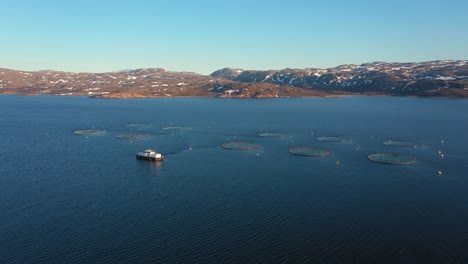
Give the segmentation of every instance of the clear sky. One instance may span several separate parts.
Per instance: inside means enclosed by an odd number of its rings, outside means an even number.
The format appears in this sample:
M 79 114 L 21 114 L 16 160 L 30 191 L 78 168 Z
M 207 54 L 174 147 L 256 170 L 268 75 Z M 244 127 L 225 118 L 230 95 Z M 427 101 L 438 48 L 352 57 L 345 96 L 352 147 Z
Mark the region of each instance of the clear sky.
M 112 0 L 0 0 L 0 67 L 27 70 L 52 69 L 56 70 L 100 72 L 134 68 L 159 67 L 177 71 L 191 71 L 207 74 L 224 67 L 251 69 L 272 69 L 318 67 L 323 68 L 352 63 L 357 64 L 374 61 L 394 61 L 403 62 L 445 59 L 468 59 L 468 0 L 425 1 L 407 0 L 320 1 L 308 0 L 238 0 L 234 1 L 212 0 L 140 0 L 124 1 Z

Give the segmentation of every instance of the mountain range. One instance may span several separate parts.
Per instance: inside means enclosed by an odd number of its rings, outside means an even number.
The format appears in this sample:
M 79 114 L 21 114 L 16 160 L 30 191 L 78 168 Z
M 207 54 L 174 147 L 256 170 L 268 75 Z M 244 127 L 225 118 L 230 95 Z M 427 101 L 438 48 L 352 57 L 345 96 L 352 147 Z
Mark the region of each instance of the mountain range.
M 272 70 L 261 71 L 226 68 L 213 72 L 210 76 L 189 72 L 174 72 L 158 68 L 141 69 L 102 73 L 78 73 L 46 70 L 42 71 L 23 71 L 0 68 L 0 94 L 45 95 L 78 95 L 99 98 L 131 98 L 197 96 L 218 97 L 245 97 L 249 98 L 266 97 L 336 96 L 345 95 L 384 95 L 434 97 L 468 97 L 468 61 L 464 60 L 450 61 L 449 60 L 414 63 L 396 63 L 376 62 L 357 65 L 343 65 L 325 69 L 315 68 Z

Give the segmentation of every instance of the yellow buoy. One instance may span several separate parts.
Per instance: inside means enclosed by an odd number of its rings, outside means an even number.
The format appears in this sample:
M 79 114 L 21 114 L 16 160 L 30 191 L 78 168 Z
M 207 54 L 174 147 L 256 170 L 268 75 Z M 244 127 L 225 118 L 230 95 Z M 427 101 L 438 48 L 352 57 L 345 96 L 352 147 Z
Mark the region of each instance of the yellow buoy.
M 440 171 L 438 171 L 438 175 L 442 175 L 442 172 Z

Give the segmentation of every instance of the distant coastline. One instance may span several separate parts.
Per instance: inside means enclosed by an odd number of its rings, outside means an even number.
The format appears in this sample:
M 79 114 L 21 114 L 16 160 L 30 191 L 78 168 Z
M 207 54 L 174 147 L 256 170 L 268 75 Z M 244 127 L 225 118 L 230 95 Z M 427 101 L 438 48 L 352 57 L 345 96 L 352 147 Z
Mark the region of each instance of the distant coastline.
M 204 75 L 188 72 L 173 72 L 158 68 L 141 69 L 102 73 L 79 73 L 55 71 L 36 71 L 32 72 L 0 68 L 0 94 L 37 95 L 86 96 L 94 98 L 111 99 L 191 97 L 269 98 L 298 97 L 327 97 L 381 95 L 399 96 L 468 98 L 468 61 L 460 60 L 456 61 L 436 61 L 416 63 L 393 63 L 377 62 L 358 65 L 343 65 L 326 69 L 312 68 L 259 71 L 225 68 L 214 72 L 210 75 Z

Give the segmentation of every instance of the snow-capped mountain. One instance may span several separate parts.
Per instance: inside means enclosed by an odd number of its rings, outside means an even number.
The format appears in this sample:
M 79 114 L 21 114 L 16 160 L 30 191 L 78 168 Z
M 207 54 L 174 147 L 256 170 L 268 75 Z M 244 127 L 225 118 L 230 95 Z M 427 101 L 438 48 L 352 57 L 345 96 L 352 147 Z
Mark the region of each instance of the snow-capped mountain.
M 173 72 L 157 68 L 152 69 L 140 69 L 103 73 L 78 73 L 54 71 L 22 71 L 6 69 L 0 69 L 0 94 L 14 94 L 35 95 L 39 94 L 52 95 L 77 95 L 104 98 L 130 98 L 153 97 L 199 96 L 222 97 L 255 97 L 298 96 L 322 96 L 319 92 L 309 91 L 298 88 L 267 83 L 243 83 L 215 77 L 202 75 L 191 72 Z
M 468 97 L 468 61 L 434 61 L 419 63 L 393 63 L 377 62 L 358 65 L 342 65 L 337 67 L 325 69 L 312 68 L 259 71 L 226 68 L 217 71 L 208 76 L 190 72 L 174 72 L 158 68 L 126 70 L 116 72 L 100 73 L 79 73 L 55 71 L 24 71 L 5 69 L 0 69 L 0 94 L 38 94 L 61 95 L 83 95 L 104 98 L 170 97 L 175 96 L 255 97 L 335 96 L 340 95 L 367 94 L 374 94 L 427 96 Z
M 465 94 L 468 88 L 468 61 L 436 61 L 417 63 L 394 63 L 376 62 L 359 65 L 343 65 L 326 69 L 313 68 L 299 69 L 270 70 L 264 71 L 232 69 L 227 68 L 216 71 L 210 76 L 229 79 L 240 82 L 259 83 L 269 83 L 294 86 L 299 88 L 326 91 L 343 91 L 356 93 L 377 92 L 396 95 L 418 95 L 425 96 L 451 94 L 458 92 Z

